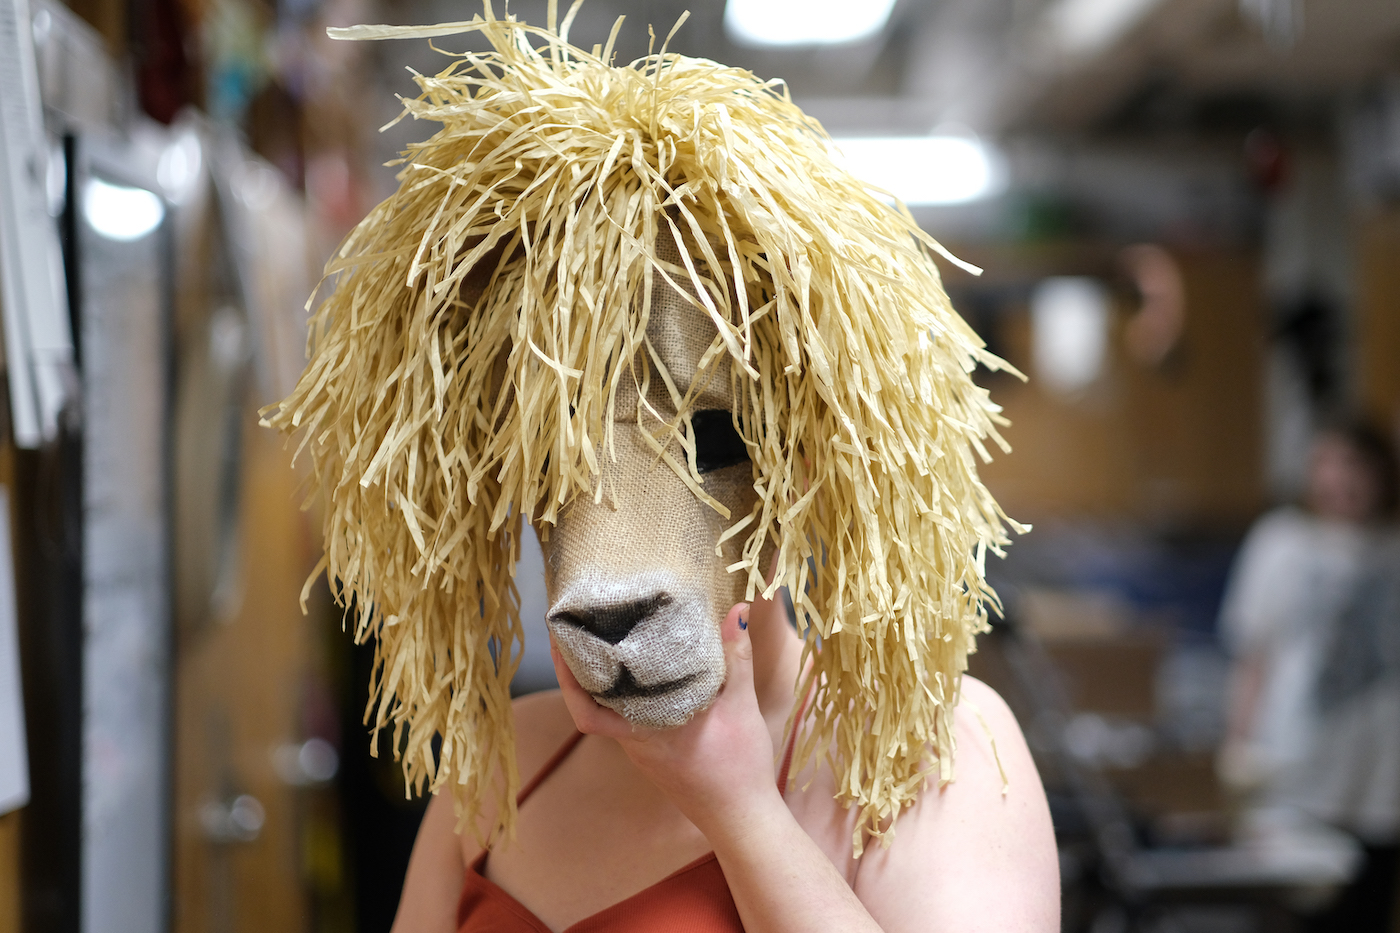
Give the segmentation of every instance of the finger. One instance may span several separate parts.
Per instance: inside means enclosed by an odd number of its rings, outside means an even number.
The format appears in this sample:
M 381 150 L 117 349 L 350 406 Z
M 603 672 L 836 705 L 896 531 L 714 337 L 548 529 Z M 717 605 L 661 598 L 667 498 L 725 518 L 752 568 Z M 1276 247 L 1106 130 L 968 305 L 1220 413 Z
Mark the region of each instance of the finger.
M 563 700 L 579 732 L 617 738 L 629 735 L 633 732 L 630 724 L 615 712 L 599 705 L 579 683 L 550 638 L 550 651 Z
M 766 599 L 760 596 L 753 601 L 751 611 L 746 617 L 751 625 L 757 625 L 760 630 L 765 630 L 777 624 L 788 625 L 788 619 L 787 610 L 780 591 L 774 593 L 773 599 Z
M 734 691 L 753 696 L 753 651 L 748 629 L 752 611 L 750 604 L 740 603 L 732 607 L 722 623 L 721 631 L 726 661 L 727 674 L 724 692 Z
M 771 557 L 769 567 L 765 577 L 765 581 L 770 584 L 776 578 L 780 564 L 780 557 L 781 553 L 780 549 L 775 548 Z
M 788 613 L 783 589 L 775 590 L 771 599 L 763 597 L 760 593 L 753 603 L 753 615 L 761 626 L 766 626 L 776 620 L 790 626 L 792 620 Z M 776 578 L 780 567 L 780 550 L 775 548 L 765 577 L 765 585 L 771 585 Z

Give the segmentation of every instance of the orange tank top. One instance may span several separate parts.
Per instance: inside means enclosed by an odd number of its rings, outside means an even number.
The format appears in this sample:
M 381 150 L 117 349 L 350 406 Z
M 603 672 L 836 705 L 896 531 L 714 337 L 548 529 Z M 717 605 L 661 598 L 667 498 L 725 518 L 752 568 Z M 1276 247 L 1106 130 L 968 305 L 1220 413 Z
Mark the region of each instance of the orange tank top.
M 734 933 L 745 931 L 716 856 L 712 851 L 645 889 L 566 928 L 562 933 Z M 553 932 L 527 908 L 483 874 L 489 850 L 484 850 L 467 868 L 457 914 L 458 933 L 549 933 Z M 559 748 L 517 796 L 518 807 L 565 760 L 584 736 L 576 732 Z M 787 740 L 777 783 L 780 793 L 785 792 L 797 733 L 795 728 Z

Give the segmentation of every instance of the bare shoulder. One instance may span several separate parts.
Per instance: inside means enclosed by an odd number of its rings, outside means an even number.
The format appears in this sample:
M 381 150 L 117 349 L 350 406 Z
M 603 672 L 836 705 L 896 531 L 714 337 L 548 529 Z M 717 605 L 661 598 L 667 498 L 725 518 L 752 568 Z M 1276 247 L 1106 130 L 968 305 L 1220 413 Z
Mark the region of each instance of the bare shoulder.
M 893 842 L 885 849 L 875 844 L 863 855 L 854 887 L 858 896 L 886 932 L 936 929 L 1054 932 L 1059 928 L 1059 886 L 1057 850 L 1043 787 L 1018 722 L 1001 697 L 984 683 L 965 676 L 955 723 L 957 745 L 954 780 L 942 788 L 930 785 L 918 801 L 899 818 Z
M 528 780 L 575 731 L 575 725 L 557 689 L 529 694 L 514 700 L 512 704 L 515 726 L 517 770 L 522 781 Z
M 558 689 L 525 695 L 512 701 L 515 735 L 515 758 L 516 772 L 521 786 L 543 767 L 550 757 L 576 730 Z M 479 833 L 465 830 L 459 835 L 463 864 L 469 864 L 481 851 L 479 840 L 497 820 L 497 793 L 504 776 L 498 774 L 497 783 L 485 797 L 478 820 Z M 445 791 L 439 796 L 448 798 L 447 806 L 440 808 L 445 814 L 453 810 L 450 792 Z
M 394 933 L 448 933 L 455 928 L 455 910 L 462 886 L 463 871 L 480 852 L 479 838 L 495 823 L 498 784 L 484 799 L 477 834 L 467 830 L 457 834 L 455 804 L 450 786 L 439 791 L 431 801 L 418 831 L 393 929 Z M 516 766 L 522 780 L 527 780 L 572 733 L 573 723 L 557 690 L 516 699 L 512 705 L 516 734 Z

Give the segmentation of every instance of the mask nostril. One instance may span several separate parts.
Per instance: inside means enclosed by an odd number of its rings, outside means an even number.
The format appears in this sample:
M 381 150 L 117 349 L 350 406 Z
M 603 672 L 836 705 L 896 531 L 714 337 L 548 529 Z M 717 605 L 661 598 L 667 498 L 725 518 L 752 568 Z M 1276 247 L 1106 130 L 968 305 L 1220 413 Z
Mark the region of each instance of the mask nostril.
M 629 602 L 590 608 L 557 611 L 550 614 L 550 621 L 580 628 L 611 644 L 619 644 L 639 624 L 673 602 L 670 594 L 660 593 L 644 599 Z

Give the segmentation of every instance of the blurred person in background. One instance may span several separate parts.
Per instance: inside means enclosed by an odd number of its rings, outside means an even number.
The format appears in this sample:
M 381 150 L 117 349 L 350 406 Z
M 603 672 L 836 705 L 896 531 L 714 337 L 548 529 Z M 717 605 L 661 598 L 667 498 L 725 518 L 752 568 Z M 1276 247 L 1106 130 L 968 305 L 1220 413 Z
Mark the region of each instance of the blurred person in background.
M 1222 638 L 1233 656 L 1228 731 L 1219 760 L 1221 776 L 1253 810 L 1316 819 L 1357 836 L 1367 856 L 1354 883 L 1309 926 L 1312 931 L 1390 931 L 1400 867 L 1400 534 L 1395 523 L 1398 478 L 1395 452 L 1383 435 L 1360 421 L 1345 421 L 1321 430 L 1312 445 L 1303 505 L 1280 507 L 1256 521 L 1239 554 L 1225 595 L 1220 622 Z

